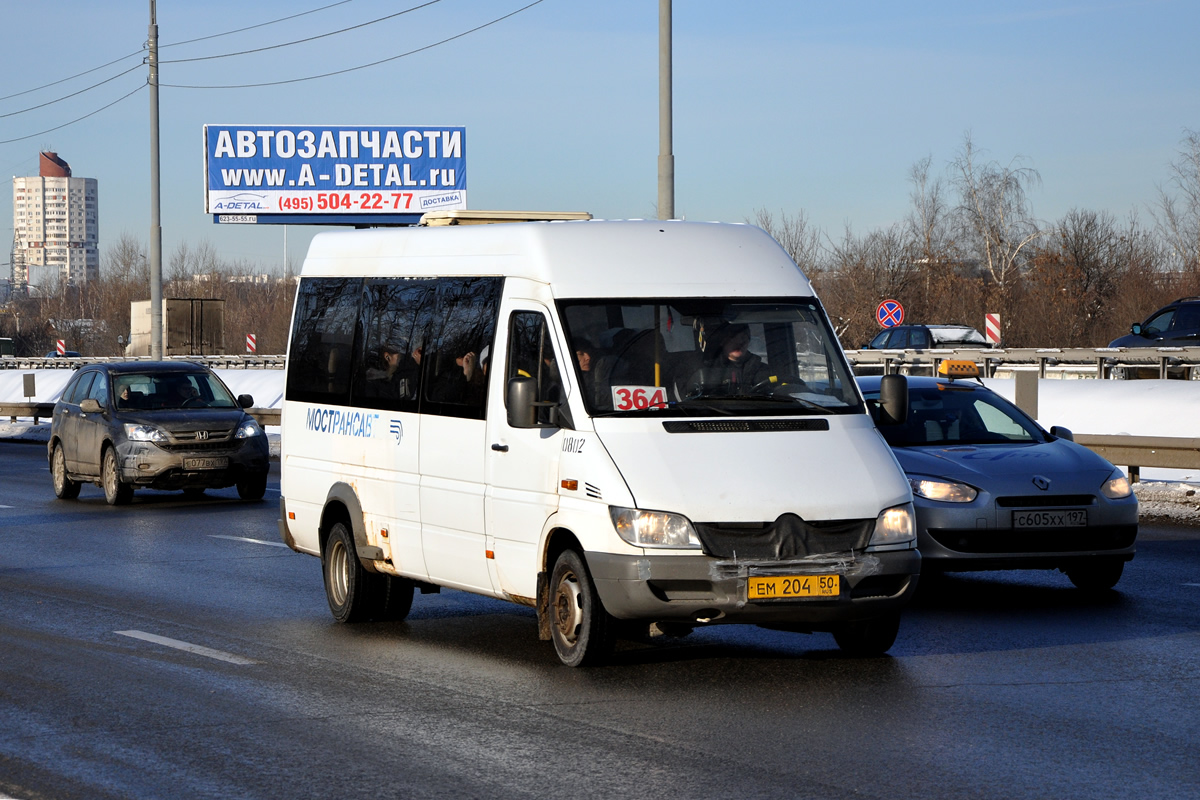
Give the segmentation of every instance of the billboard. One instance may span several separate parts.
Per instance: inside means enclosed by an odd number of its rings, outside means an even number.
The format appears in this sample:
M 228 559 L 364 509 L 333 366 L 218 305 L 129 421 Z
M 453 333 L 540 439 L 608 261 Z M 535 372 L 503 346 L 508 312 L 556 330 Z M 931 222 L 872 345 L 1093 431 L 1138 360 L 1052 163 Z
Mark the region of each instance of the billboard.
M 205 210 L 219 222 L 270 222 L 275 218 L 316 223 L 352 220 L 368 224 L 367 216 L 381 222 L 387 219 L 414 220 L 427 211 L 467 208 L 464 127 L 427 126 L 204 125 L 205 161 Z

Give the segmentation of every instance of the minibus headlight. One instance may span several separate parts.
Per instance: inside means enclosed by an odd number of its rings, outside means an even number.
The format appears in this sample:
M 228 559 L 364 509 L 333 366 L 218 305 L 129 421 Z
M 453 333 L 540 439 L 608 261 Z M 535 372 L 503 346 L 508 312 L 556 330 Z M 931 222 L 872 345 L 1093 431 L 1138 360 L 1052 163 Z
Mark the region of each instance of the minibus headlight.
M 163 443 L 167 442 L 168 438 L 162 430 L 154 426 L 138 424 L 126 423 L 124 426 L 126 438 L 131 441 L 137 441 Z
M 701 544 L 690 521 L 682 515 L 617 507 L 610 507 L 610 514 L 615 528 L 622 539 L 633 545 L 641 547 L 681 548 L 700 548 Z
M 913 494 L 927 499 L 943 502 L 964 503 L 973 501 L 978 496 L 978 491 L 969 485 L 957 482 L 919 476 L 910 476 L 909 481 Z
M 254 437 L 263 434 L 262 429 L 254 419 L 248 419 L 241 424 L 235 434 L 235 438 L 241 439 Z
M 916 537 L 915 515 L 912 503 L 908 503 L 883 510 L 877 518 L 874 531 L 869 542 L 868 549 L 884 550 L 889 549 L 907 549 L 912 547 Z
M 1117 468 L 1101 487 L 1101 492 L 1106 498 L 1113 499 L 1122 499 L 1128 497 L 1132 492 L 1131 486 L 1125 475 Z

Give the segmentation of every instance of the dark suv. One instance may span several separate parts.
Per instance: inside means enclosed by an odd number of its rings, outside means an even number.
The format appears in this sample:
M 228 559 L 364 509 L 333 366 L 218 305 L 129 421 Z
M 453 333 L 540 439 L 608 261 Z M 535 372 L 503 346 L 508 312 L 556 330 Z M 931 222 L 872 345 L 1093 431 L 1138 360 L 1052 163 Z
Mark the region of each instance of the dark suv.
M 937 324 L 939 325 L 900 325 L 883 330 L 862 348 L 865 349 L 939 349 L 962 348 L 986 348 L 990 346 L 981 333 L 974 328 L 964 325 Z
M 1130 333 L 1112 341 L 1108 347 L 1140 348 L 1200 346 L 1200 297 L 1193 296 L 1179 299 L 1151 314 L 1144 322 L 1131 324 Z M 1110 376 L 1116 379 L 1138 377 L 1159 377 L 1159 366 L 1115 367 L 1110 371 Z M 1200 379 L 1200 367 L 1179 366 L 1169 368 L 1169 377 Z
M 61 500 L 77 498 L 83 481 L 100 485 L 110 506 L 129 502 L 136 487 L 203 493 L 204 489 L 236 486 L 240 497 L 256 501 L 264 496 L 269 468 L 269 448 L 266 435 L 256 421 L 244 410 L 254 403 L 248 394 L 235 398 L 215 374 L 203 365 L 186 362 L 119 362 L 83 366 L 69 382 L 54 407 L 48 453 L 54 491 Z

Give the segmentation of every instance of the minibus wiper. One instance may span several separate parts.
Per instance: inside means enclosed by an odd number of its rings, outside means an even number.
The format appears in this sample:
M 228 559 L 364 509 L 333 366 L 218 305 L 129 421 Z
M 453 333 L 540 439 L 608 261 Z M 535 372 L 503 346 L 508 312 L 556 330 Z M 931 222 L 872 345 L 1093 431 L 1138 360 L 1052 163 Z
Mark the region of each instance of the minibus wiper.
M 704 394 L 686 398 L 687 401 L 711 400 L 726 400 L 781 403 L 786 404 L 798 404 L 806 408 L 825 414 L 834 413 L 826 407 L 814 402 L 794 396 L 780 396 L 765 394 Z

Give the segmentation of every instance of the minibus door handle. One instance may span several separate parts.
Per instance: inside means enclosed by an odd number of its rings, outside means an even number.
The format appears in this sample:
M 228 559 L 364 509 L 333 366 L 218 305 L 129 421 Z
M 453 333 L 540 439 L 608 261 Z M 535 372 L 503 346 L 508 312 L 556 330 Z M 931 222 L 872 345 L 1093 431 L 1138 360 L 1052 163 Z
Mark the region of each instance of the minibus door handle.
M 491 444 L 491 450 L 499 452 L 508 452 L 509 448 L 507 444 L 495 443 Z

